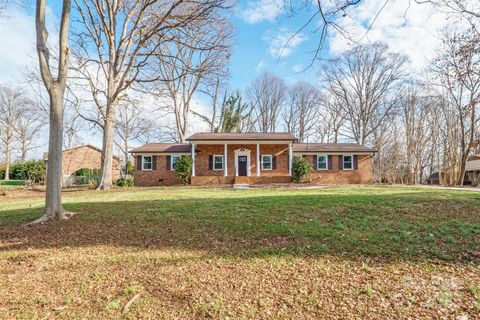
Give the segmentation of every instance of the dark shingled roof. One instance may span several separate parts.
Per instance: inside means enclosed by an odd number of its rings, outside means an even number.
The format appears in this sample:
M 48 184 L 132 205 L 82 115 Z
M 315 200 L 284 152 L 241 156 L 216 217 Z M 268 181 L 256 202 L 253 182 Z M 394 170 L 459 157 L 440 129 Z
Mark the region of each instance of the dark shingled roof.
M 297 143 L 293 145 L 293 152 L 336 152 L 362 152 L 369 153 L 376 152 L 376 150 L 357 144 L 351 143 L 307 143 L 309 144 L 303 143 Z
M 292 140 L 296 139 L 290 134 L 286 133 L 198 133 L 191 136 L 188 140 L 198 141 L 199 140 L 209 140 L 213 141 L 220 140 L 276 140 Z M 369 153 L 376 152 L 376 150 L 357 144 L 351 143 L 311 143 L 307 144 L 303 143 L 293 143 L 293 153 L 304 153 L 315 152 L 319 153 L 334 152 L 340 152 Z M 131 150 L 130 153 L 191 153 L 191 144 L 154 143 L 150 143 Z
M 252 132 L 244 133 L 210 133 L 204 132 L 202 133 L 196 133 L 189 137 L 186 141 L 192 141 L 209 140 L 213 141 L 222 140 L 253 140 L 251 141 L 260 140 L 274 140 L 279 141 L 283 140 L 290 141 L 294 141 L 298 140 L 290 133 L 256 133 Z
M 149 143 L 129 151 L 131 153 L 189 153 L 191 152 L 191 148 L 190 144 L 179 144 L 159 143 Z

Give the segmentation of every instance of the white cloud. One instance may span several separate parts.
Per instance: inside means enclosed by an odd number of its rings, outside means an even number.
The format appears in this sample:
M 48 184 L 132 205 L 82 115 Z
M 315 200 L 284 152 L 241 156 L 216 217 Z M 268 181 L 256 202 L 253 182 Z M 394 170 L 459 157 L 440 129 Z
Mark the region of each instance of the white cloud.
M 258 72 L 260 72 L 264 70 L 268 65 L 267 61 L 266 63 L 263 59 L 259 61 L 255 67 L 255 71 Z
M 257 0 L 253 1 L 248 1 L 247 7 L 243 10 L 240 14 L 244 21 L 248 23 L 253 24 L 265 21 L 273 22 L 283 11 L 283 0 Z
M 307 40 L 306 36 L 300 33 L 296 34 L 293 32 L 288 31 L 282 28 L 272 37 L 265 37 L 265 39 L 271 43 L 268 50 L 271 56 L 275 58 L 283 58 L 288 56 L 302 43 Z
M 293 65 L 292 70 L 293 73 L 299 73 L 304 71 L 305 69 L 305 67 L 300 63 Z
M 0 82 L 7 83 L 16 83 L 24 81 L 23 74 L 27 67 L 29 71 L 38 69 L 38 60 L 35 45 L 35 19 L 33 15 L 29 15 L 26 8 L 22 6 L 12 4 L 9 8 L 0 15 L 0 33 L 1 37 L 0 56 Z M 58 29 L 55 24 L 58 19 L 50 7 L 46 6 L 46 18 L 47 28 L 49 32 L 48 44 L 52 51 L 56 51 L 58 35 Z
M 200 114 L 209 116 L 212 114 L 212 110 L 211 103 L 203 99 L 198 95 L 194 95 L 192 103 L 192 110 Z M 190 125 L 188 130 L 188 134 L 192 134 L 196 132 L 202 132 L 209 131 L 209 127 L 207 123 L 203 120 L 196 116 L 191 114 L 189 119 L 190 121 Z
M 329 44 L 330 53 L 337 54 L 346 50 L 356 43 L 372 43 L 378 41 L 384 42 L 389 45 L 391 51 L 406 55 L 410 60 L 410 69 L 420 71 L 432 57 L 439 44 L 439 33 L 449 22 L 446 14 L 442 13 L 428 5 L 420 5 L 408 0 L 390 0 L 374 22 L 373 21 L 384 2 L 369 1 L 349 12 L 348 16 L 339 21 L 340 25 L 350 32 L 351 39 L 347 39 L 338 32 L 330 39 Z M 371 30 L 367 28 L 373 23 Z
M 24 12 L 16 9 L 13 9 L 4 13 L 0 18 L 0 33 L 2 36 L 2 43 L 0 51 L 0 82 L 12 82 L 19 77 L 22 67 L 30 66 L 34 63 L 35 51 L 34 43 L 35 33 L 34 18 L 25 14 Z

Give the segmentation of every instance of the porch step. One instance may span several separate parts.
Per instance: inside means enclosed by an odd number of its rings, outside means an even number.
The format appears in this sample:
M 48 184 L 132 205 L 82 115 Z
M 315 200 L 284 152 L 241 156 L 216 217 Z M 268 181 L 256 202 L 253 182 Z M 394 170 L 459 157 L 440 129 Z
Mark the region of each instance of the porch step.
M 247 184 L 239 184 L 235 183 L 233 186 L 234 189 L 248 189 L 251 187 Z
M 248 189 L 250 184 L 250 177 L 246 176 L 236 176 L 235 179 L 233 187 L 235 189 Z
M 250 177 L 246 176 L 239 176 L 235 177 L 235 179 L 234 183 L 236 184 L 243 185 L 249 185 L 250 183 Z

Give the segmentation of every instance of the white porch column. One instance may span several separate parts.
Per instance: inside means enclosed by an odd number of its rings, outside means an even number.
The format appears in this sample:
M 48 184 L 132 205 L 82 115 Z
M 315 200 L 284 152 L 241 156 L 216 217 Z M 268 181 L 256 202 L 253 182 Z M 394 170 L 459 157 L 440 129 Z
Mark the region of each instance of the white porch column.
M 226 142 L 224 145 L 224 175 L 225 177 L 228 176 L 228 163 L 227 154 L 228 148 Z
M 192 165 L 192 176 L 195 176 L 195 144 L 192 143 L 191 148 Z
M 293 159 L 292 144 L 289 144 L 289 175 L 292 176 L 293 174 Z
M 258 144 L 255 146 L 257 147 L 256 150 L 256 174 L 258 178 L 260 175 L 260 145 Z

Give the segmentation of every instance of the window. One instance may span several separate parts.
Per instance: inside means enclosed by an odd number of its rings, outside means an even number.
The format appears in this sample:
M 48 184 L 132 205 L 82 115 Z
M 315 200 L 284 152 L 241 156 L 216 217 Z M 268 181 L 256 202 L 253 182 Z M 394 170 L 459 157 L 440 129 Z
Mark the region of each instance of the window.
M 142 156 L 142 170 L 152 170 L 152 156 Z
M 343 169 L 346 170 L 353 170 L 353 156 L 351 155 L 344 155 L 343 158 Z
M 317 170 L 328 170 L 328 156 L 326 155 L 317 155 Z
M 171 156 L 171 170 L 175 170 L 176 163 L 180 158 L 180 156 Z
M 213 155 L 213 170 L 223 170 L 223 155 Z
M 262 155 L 261 160 L 261 166 L 262 170 L 272 170 L 272 155 Z

